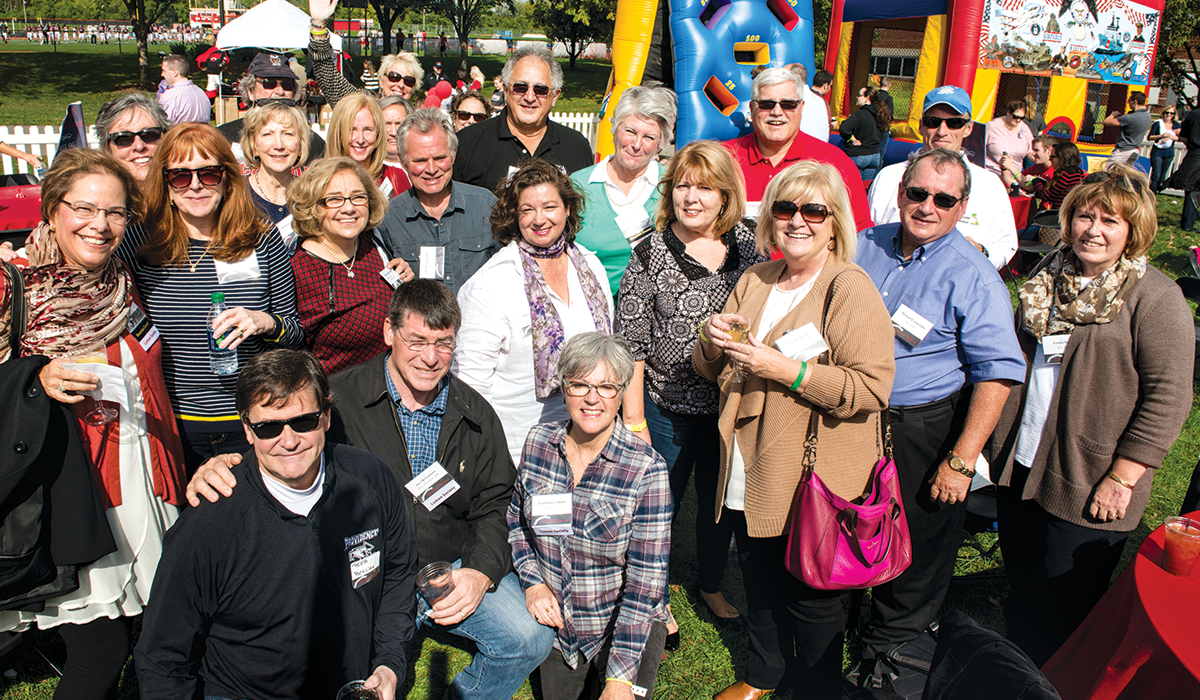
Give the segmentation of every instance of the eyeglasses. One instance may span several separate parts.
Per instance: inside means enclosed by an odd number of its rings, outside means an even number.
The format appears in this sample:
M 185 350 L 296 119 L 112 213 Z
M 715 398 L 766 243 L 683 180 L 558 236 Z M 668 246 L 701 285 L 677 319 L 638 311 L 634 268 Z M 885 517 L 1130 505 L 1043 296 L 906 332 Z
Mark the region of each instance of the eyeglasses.
M 337 195 L 333 195 L 327 196 L 319 200 L 323 206 L 330 209 L 334 209 L 342 207 L 346 201 L 350 201 L 354 206 L 360 206 L 367 205 L 371 199 L 367 193 L 355 193 L 348 197 Z
M 469 121 L 474 120 L 476 123 L 486 121 L 488 117 L 487 113 L 481 113 L 471 112 L 463 110 L 456 111 L 456 117 L 461 121 Z
M 62 202 L 62 204 L 73 211 L 76 218 L 82 221 L 89 221 L 95 218 L 99 212 L 104 212 L 105 218 L 110 224 L 123 225 L 127 224 L 131 218 L 130 212 L 123 207 L 105 208 L 99 208 L 87 203 L 74 203 Z
M 301 415 L 285 420 L 273 420 L 254 423 L 247 423 L 257 438 L 263 440 L 268 440 L 276 438 L 282 434 L 284 427 L 289 427 L 296 433 L 309 433 L 319 428 L 322 411 Z
M 514 95 L 524 95 L 531 87 L 529 83 L 521 82 L 511 84 L 510 89 Z M 532 87 L 534 95 L 538 97 L 546 97 L 552 91 L 549 86 L 541 84 L 534 84 Z
M 281 85 L 285 91 L 294 91 L 296 88 L 296 80 L 293 78 L 256 78 L 263 88 L 268 90 L 272 90 Z
M 594 389 L 600 398 L 605 399 L 612 399 L 616 397 L 625 386 L 622 384 L 607 384 L 595 385 L 583 382 L 567 381 L 565 384 L 565 391 L 566 395 L 577 398 L 581 398 L 585 397 Z
M 966 197 L 956 197 L 943 193 L 933 193 L 933 202 L 935 206 L 941 209 L 947 210 L 955 206 Z M 904 191 L 906 198 L 916 203 L 922 203 L 932 194 L 923 188 L 913 187 L 907 187 Z
M 783 111 L 793 111 L 798 108 L 801 103 L 799 100 L 753 100 L 759 109 L 770 112 L 774 110 L 775 106 L 779 105 Z
M 139 138 L 147 145 L 157 143 L 163 135 L 165 130 L 160 127 L 149 127 L 136 132 L 128 131 L 123 131 L 111 133 L 107 136 L 107 141 L 112 144 L 120 148 L 126 148 L 130 146 L 134 143 L 135 138 Z
M 952 130 L 959 130 L 966 126 L 972 119 L 964 117 L 959 117 L 943 118 L 932 116 L 925 116 L 921 118 L 923 126 L 931 130 L 939 128 L 943 122 Z
M 1177 113 L 1173 111 L 1167 111 L 1162 113 L 1165 116 L 1173 116 Z
M 454 350 L 456 345 L 456 341 L 453 337 L 432 342 L 427 340 L 410 341 L 402 336 L 399 336 L 400 339 L 411 352 L 419 354 L 424 352 L 428 348 L 432 346 L 437 354 L 451 354 Z
M 798 211 L 804 221 L 811 224 L 823 224 L 832 213 L 827 206 L 815 203 L 807 203 L 799 206 L 795 202 L 784 200 L 774 202 L 771 206 L 771 214 L 777 220 L 785 222 L 790 221 Z
M 166 170 L 164 174 L 167 182 L 171 188 L 178 190 L 190 188 L 193 182 L 193 174 L 197 178 L 202 186 L 209 187 L 214 187 L 222 183 L 225 177 L 225 168 L 218 165 L 193 169 L 179 168 Z
M 416 80 L 414 76 L 408 75 L 403 75 L 397 72 L 387 72 L 386 77 L 393 82 L 403 82 L 406 86 L 411 87 L 415 86 Z

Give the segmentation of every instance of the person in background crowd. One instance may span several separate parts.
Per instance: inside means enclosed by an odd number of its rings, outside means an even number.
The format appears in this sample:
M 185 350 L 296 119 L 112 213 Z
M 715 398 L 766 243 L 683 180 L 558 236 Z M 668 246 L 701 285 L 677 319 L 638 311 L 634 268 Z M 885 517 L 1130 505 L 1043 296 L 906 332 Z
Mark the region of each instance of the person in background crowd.
M 863 181 L 868 182 L 873 180 L 882 163 L 880 148 L 883 134 L 890 128 L 891 115 L 887 107 L 878 96 L 878 91 L 873 87 L 868 85 L 859 90 L 857 98 L 858 109 L 841 123 L 839 132 L 843 139 L 842 148 L 858 168 Z
M 454 121 L 455 130 L 459 131 L 468 126 L 475 123 L 481 123 L 491 117 L 493 111 L 491 105 L 484 99 L 482 94 L 477 90 L 461 91 L 452 98 L 449 111 Z
M 766 259 L 756 250 L 753 232 L 742 222 L 745 201 L 735 163 L 724 148 L 712 141 L 695 141 L 675 153 L 662 179 L 663 198 L 657 203 L 653 233 L 637 243 L 620 284 L 617 327 L 628 340 L 636 366 L 622 405 L 624 424 L 659 451 L 666 463 L 677 517 L 694 467 L 697 497 L 696 533 L 697 595 L 722 627 L 741 629 L 745 624 L 737 610 L 723 595 L 723 579 L 733 528 L 728 520 L 718 524 L 709 505 L 715 502 L 719 468 L 718 387 L 712 380 L 698 375 L 691 365 L 691 352 L 703 321 L 720 309 L 747 268 Z
M 1058 142 L 1057 138 L 1047 135 L 1037 135 L 1033 137 L 1030 155 L 1033 163 L 1022 171 L 1023 162 L 1005 154 L 1001 155 L 999 162 L 1001 179 L 1005 186 L 1011 188 L 1015 185 L 1028 185 L 1033 178 L 1040 178 L 1048 181 L 1053 178 L 1054 170 L 1050 162 L 1053 151 L 1053 146 Z
M 1043 177 L 1033 178 L 1028 182 L 1021 186 L 1021 190 L 1040 199 L 1039 209 L 1046 210 L 1058 209 L 1069 192 L 1083 181 L 1086 175 L 1081 166 L 1081 157 L 1075 144 L 1066 140 L 1054 143 L 1050 163 L 1053 174 L 1049 181 Z
M 386 165 L 385 160 L 387 153 L 386 128 L 382 112 L 375 100 L 364 93 L 354 93 L 342 99 L 334 109 L 327 132 L 328 140 L 328 153 L 329 157 L 346 156 L 361 164 L 373 178 L 385 196 L 389 199 L 408 190 L 411 185 L 409 178 L 403 169 Z
M 121 672 L 128 658 L 132 626 L 150 597 L 149 585 L 159 561 L 165 531 L 174 523 L 183 504 L 184 460 L 161 369 L 162 343 L 154 341 L 129 270 L 113 257 L 130 221 L 143 215 L 141 188 L 125 165 L 99 150 L 74 147 L 59 154 L 41 185 L 41 222 L 26 247 L 29 266 L 23 273 L 27 328 L 13 329 L 12 292 L 7 276 L 0 273 L 0 357 L 15 366 L 19 359 L 7 355 L 15 332 L 21 357 L 36 358 L 42 367 L 25 394 L 33 398 L 39 393 L 70 408 L 70 417 L 51 412 L 51 424 L 42 426 L 46 440 L 69 442 L 53 469 L 63 474 L 43 495 L 46 509 L 62 510 L 49 520 L 69 542 L 42 530 L 60 578 L 78 576 L 73 587 L 61 580 L 46 582 L 36 607 L 0 612 L 0 630 L 55 629 L 66 643 L 67 659 L 54 697 L 65 699 L 103 700 L 116 697 Z M 83 357 L 122 369 L 128 380 L 111 389 L 124 394 L 128 409 L 82 395 L 100 387 L 100 377 L 88 370 Z M 84 463 L 83 484 L 76 501 L 64 487 L 73 460 Z
M 277 102 L 269 102 L 253 108 L 247 114 L 240 144 L 244 162 L 250 171 L 247 177 L 252 199 L 259 212 L 278 226 L 290 215 L 287 206 L 287 190 L 296 177 L 295 173 L 307 160 L 311 131 L 307 120 L 300 108 Z M 284 243 L 290 243 L 292 237 L 289 230 Z
M 359 79 L 363 82 L 365 92 L 373 96 L 379 92 L 380 80 L 377 73 L 376 73 L 370 60 L 364 60 L 363 65 L 363 72 Z
M 1132 165 L 1137 162 L 1141 145 L 1150 130 L 1152 119 L 1146 107 L 1146 97 L 1144 92 L 1135 90 L 1129 93 L 1128 104 L 1130 110 L 1126 115 L 1114 110 L 1102 121 L 1105 127 L 1117 127 L 1121 130 L 1109 160 L 1124 164 Z
M 400 51 L 400 53 L 384 56 L 381 60 L 378 75 L 380 96 L 384 98 L 388 97 L 397 96 L 410 101 L 417 85 L 421 84 L 424 74 L 424 70 L 415 54 Z
M 1200 196 L 1196 194 L 1200 187 L 1200 104 L 1185 115 L 1180 128 L 1180 140 L 1184 142 L 1187 151 L 1176 172 L 1169 178 L 1167 186 L 1182 190 L 1185 194 L 1183 204 L 1180 223 L 1180 228 L 1186 231 L 1192 231 L 1196 224 L 1198 205 L 1197 200 Z
M 1109 167 L 1110 179 L 1074 188 L 1059 211 L 1065 245 L 1036 268 L 1019 292 L 1016 330 L 1028 368 L 1024 386 L 1012 391 L 995 432 L 1003 447 L 993 464 L 1000 467 L 999 513 L 1005 569 L 1012 590 L 1004 606 L 1007 634 L 1041 667 L 1103 597 L 1131 530 L 1137 527 L 1147 506 L 1156 470 L 1177 438 L 1192 405 L 1191 383 L 1179 381 L 1180 367 L 1191 368 L 1195 346 L 1190 309 L 1175 283 L 1148 264 L 1146 256 L 1157 231 L 1156 201 L 1143 174 L 1120 165 Z
M 699 375 L 721 386 L 719 429 L 720 461 L 715 499 L 700 503 L 735 531 L 746 590 L 750 647 L 746 679 L 714 696 L 719 700 L 757 700 L 779 686 L 788 670 L 793 673 L 793 685 L 815 699 L 838 697 L 845 623 L 840 590 L 816 590 L 793 576 L 784 566 L 789 516 L 804 468 L 800 460 L 812 431 L 818 430 L 814 472 L 829 490 L 850 501 L 861 496 L 882 453 L 880 411 L 885 410 L 895 371 L 890 340 L 891 322 L 869 277 L 853 263 L 856 244 L 853 218 L 840 174 L 832 165 L 808 161 L 793 165 L 772 180 L 765 193 L 770 204 L 759 215 L 755 236 L 759 255 L 780 251 L 784 259 L 761 263 L 745 271 L 722 310 L 709 316 L 693 347 L 692 360 Z M 827 355 L 793 356 L 775 349 L 779 338 L 806 325 L 817 330 L 829 347 Z M 731 335 L 735 320 L 749 329 L 742 343 Z M 742 371 L 744 379 L 721 377 L 723 369 Z
M 885 75 L 878 75 L 878 94 L 880 101 L 887 104 L 890 113 L 894 115 L 895 111 L 894 100 L 890 92 L 892 86 L 890 77 Z
M 188 78 L 189 64 L 185 58 L 176 54 L 170 54 L 162 60 L 161 74 L 167 89 L 158 96 L 158 101 L 172 124 L 187 122 L 208 122 L 211 118 L 212 103 L 200 87 L 196 85 Z
M 663 169 L 657 159 L 664 145 L 672 142 L 677 110 L 677 97 L 669 88 L 634 86 L 623 91 L 612 118 L 612 130 L 615 153 L 597 164 L 572 174 L 573 185 L 585 196 L 587 207 L 577 237 L 579 243 L 595 253 L 605 267 L 611 291 L 615 296 L 630 259 L 632 246 L 652 230 L 652 218 L 662 194 L 658 187 Z
M 580 132 L 549 120 L 550 111 L 561 94 L 563 82 L 561 66 L 543 45 L 526 45 L 518 48 L 509 55 L 501 74 L 503 81 L 506 105 L 498 117 L 463 129 L 460 135 L 460 157 L 455 160 L 454 180 L 493 190 L 530 158 L 538 158 L 562 167 L 569 174 L 594 164 L 590 143 Z
M 31 167 L 35 171 L 45 167 L 40 157 L 28 152 L 20 150 L 0 141 L 0 155 L 4 155 L 27 162 Z
M 1031 151 L 1034 135 L 1025 121 L 1028 108 L 1023 98 L 1008 102 L 1000 116 L 987 123 L 985 139 L 985 156 L 986 168 L 997 175 L 1001 175 L 1003 168 L 999 162 L 1006 155 L 1018 164 L 1022 164 Z
M 118 160 L 141 186 L 150 171 L 150 162 L 160 140 L 171 124 L 166 114 L 152 97 L 144 93 L 131 93 L 104 104 L 97 115 L 94 127 L 97 140 L 101 148 Z
M 309 13 L 311 17 L 310 37 L 308 49 L 309 68 L 332 109 L 343 99 L 354 94 L 373 94 L 375 90 L 355 88 L 336 67 L 333 51 L 325 25 L 336 9 L 338 0 L 309 0 Z M 416 55 L 400 51 L 382 58 L 377 76 L 379 95 L 384 97 L 395 95 L 410 99 L 415 88 L 420 82 L 424 74 Z
M 802 112 L 800 128 L 802 132 L 822 141 L 828 141 L 830 134 L 830 120 L 829 107 L 821 95 L 808 87 L 807 82 L 807 69 L 803 63 L 798 62 L 785 65 L 785 67 L 797 74 L 804 85 L 803 89 L 805 94 L 803 102 L 809 108 Z
M 431 92 L 438 82 L 449 82 L 449 78 L 443 73 L 443 64 L 438 60 L 434 65 L 431 72 L 425 75 L 424 80 L 424 88 L 427 93 Z
M 481 91 L 486 81 L 484 74 L 477 64 L 470 67 L 469 74 L 471 78 L 470 86 L 469 90 Z
M 384 161 L 386 165 L 403 168 L 403 165 L 400 160 L 395 135 L 400 125 L 412 111 L 411 104 L 404 98 L 394 95 L 387 97 L 383 97 L 379 99 L 378 103 L 383 116 L 387 141 L 387 152 Z
M 1150 185 L 1153 192 L 1157 193 L 1161 190 L 1175 155 L 1175 143 L 1180 137 L 1180 126 L 1175 120 L 1177 111 L 1175 106 L 1168 106 L 1163 111 L 1160 119 L 1153 123 L 1146 138 L 1154 144 L 1151 154 L 1151 172 Z
M 967 208 L 959 229 L 960 233 L 990 260 L 995 269 L 1002 269 L 1017 251 L 1017 237 L 1014 218 L 1005 187 L 997 175 L 964 159 L 970 172 L 971 196 L 965 200 Z M 922 151 L 945 147 L 961 154 L 963 140 L 974 129 L 970 99 L 966 91 L 956 86 L 948 85 L 929 91 L 924 99 L 922 119 L 918 129 L 923 141 Z M 896 163 L 879 170 L 869 192 L 871 216 L 877 224 L 899 222 L 901 213 L 896 195 L 908 163 Z
M 754 203 L 748 212 L 752 216 L 757 214 L 757 206 L 770 179 L 795 162 L 801 160 L 815 160 L 832 164 L 839 169 L 846 184 L 855 218 L 856 231 L 872 225 L 866 195 L 857 167 L 839 148 L 800 132 L 800 127 L 804 103 L 803 81 L 793 72 L 783 68 L 769 68 L 755 77 L 751 89 L 751 115 L 754 131 L 745 136 L 725 142 L 724 146 L 731 151 L 745 178 L 747 201 Z
M 493 79 L 493 85 L 494 91 L 489 101 L 494 111 L 505 107 L 505 96 L 503 82 L 500 75 L 496 75 Z
M 525 592 L 527 610 L 539 624 L 556 630 L 554 650 L 540 667 L 541 695 L 547 700 L 625 700 L 652 696 L 664 645 L 672 504 L 664 459 L 621 424 L 618 412 L 633 372 L 633 359 L 620 340 L 604 333 L 588 332 L 573 336 L 564 346 L 556 371 L 570 419 L 535 426 L 524 443 L 523 459 L 507 516 L 514 566 Z M 549 494 L 568 494 L 570 506 L 562 510 L 571 534 L 548 530 L 536 513 Z
M 147 208 L 145 223 L 130 226 L 116 253 L 131 268 L 148 313 L 160 331 L 166 359 L 162 370 L 184 441 L 184 454 L 190 471 L 217 452 L 245 452 L 249 447 L 234 406 L 234 377 L 215 374 L 210 365 L 210 333 L 220 348 L 237 350 L 239 366 L 271 347 L 298 347 L 304 335 L 296 312 L 295 285 L 287 249 L 275 227 L 262 218 L 253 203 L 243 172 L 223 136 L 212 126 L 188 122 L 170 129 L 155 151 L 150 171 L 163 175 L 148 178 L 144 186 Z M 207 317 L 212 292 L 224 292 L 227 309 L 210 323 Z
M 462 286 L 457 295 L 463 314 L 463 324 L 452 371 L 493 405 L 502 418 L 508 445 L 515 463 L 520 460 L 520 450 L 532 425 L 566 418 L 561 386 L 554 373 L 563 344 L 576 334 L 589 331 L 612 332 L 613 300 L 604 281 L 604 269 L 594 254 L 575 243 L 584 204 L 583 198 L 557 166 L 537 158 L 528 161 L 501 186 L 491 215 L 492 235 L 502 248 Z
M 280 101 L 289 106 L 297 106 L 303 109 L 306 97 L 305 82 L 298 79 L 289 64 L 286 56 L 275 53 L 259 53 L 253 59 L 238 86 L 240 94 L 251 107 L 262 101 Z M 240 142 L 245 119 L 240 118 L 218 126 L 218 130 L 232 145 Z M 326 143 L 323 138 L 313 130 L 310 137 L 306 165 L 324 156 Z
M 949 588 L 966 513 L 966 501 L 977 461 L 997 421 L 1012 384 L 1024 381 L 1025 367 L 1011 323 L 1009 291 L 994 268 L 956 228 L 968 210 L 975 172 L 994 178 L 987 170 L 969 168 L 958 149 L 935 147 L 921 151 L 906 167 L 895 191 L 901 221 L 860 231 L 855 261 L 870 275 L 893 319 L 896 379 L 888 402 L 895 460 L 912 547 L 912 564 L 897 579 L 873 588 L 870 619 L 862 635 L 862 664 L 848 675 L 848 681 L 870 685 L 890 671 L 887 655 L 897 647 L 918 637 L 935 617 Z M 926 117 L 970 113 L 929 105 L 927 97 Z M 948 93 L 934 91 L 932 99 L 945 99 Z

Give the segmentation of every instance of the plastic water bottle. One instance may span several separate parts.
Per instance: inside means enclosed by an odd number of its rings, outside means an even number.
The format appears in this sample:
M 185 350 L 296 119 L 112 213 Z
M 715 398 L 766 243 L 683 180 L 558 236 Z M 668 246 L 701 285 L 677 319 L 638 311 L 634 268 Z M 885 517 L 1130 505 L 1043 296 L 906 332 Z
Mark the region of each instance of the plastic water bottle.
M 220 338 L 214 338 L 213 321 L 226 310 L 225 297 L 223 292 L 213 292 L 210 297 L 212 302 L 207 317 L 208 324 L 207 329 L 211 370 L 218 375 L 232 375 L 238 372 L 238 358 L 236 350 L 222 349 L 218 346 L 219 342 L 229 335 L 229 330 Z

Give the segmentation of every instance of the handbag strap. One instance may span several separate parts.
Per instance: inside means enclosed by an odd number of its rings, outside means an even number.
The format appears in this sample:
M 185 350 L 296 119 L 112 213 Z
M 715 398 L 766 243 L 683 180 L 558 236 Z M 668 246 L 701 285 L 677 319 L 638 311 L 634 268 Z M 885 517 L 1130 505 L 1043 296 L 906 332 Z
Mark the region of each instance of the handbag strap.
M 9 359 L 14 359 L 19 356 L 20 342 L 26 329 L 26 306 L 24 294 L 25 287 L 22 273 L 17 266 L 7 261 L 2 261 L 12 293 L 11 312 L 10 347 Z

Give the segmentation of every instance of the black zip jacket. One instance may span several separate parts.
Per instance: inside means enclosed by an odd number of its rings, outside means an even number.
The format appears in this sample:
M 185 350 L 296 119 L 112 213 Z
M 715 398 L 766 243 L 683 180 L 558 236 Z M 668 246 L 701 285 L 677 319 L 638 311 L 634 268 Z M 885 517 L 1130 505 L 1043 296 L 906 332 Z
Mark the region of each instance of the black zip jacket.
M 378 665 L 390 667 L 403 685 L 409 644 L 414 632 L 416 553 L 405 502 L 385 465 L 372 454 L 342 445 L 326 445 L 324 493 L 307 518 L 288 511 L 266 489 L 253 450 L 233 472 L 239 483 L 232 496 L 186 510 L 167 534 L 135 656 L 141 697 L 179 699 L 207 695 L 263 700 L 330 699 L 349 680 L 368 678 Z

